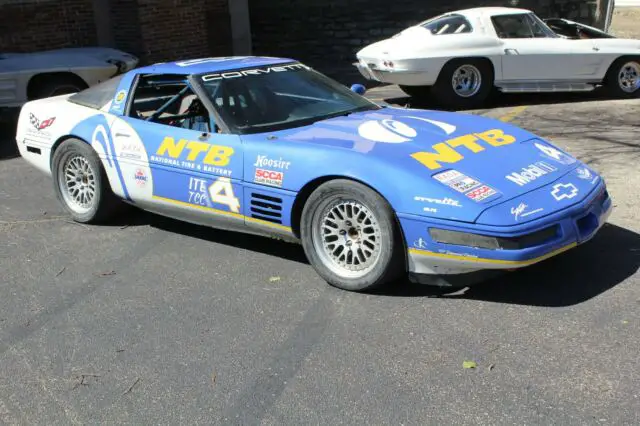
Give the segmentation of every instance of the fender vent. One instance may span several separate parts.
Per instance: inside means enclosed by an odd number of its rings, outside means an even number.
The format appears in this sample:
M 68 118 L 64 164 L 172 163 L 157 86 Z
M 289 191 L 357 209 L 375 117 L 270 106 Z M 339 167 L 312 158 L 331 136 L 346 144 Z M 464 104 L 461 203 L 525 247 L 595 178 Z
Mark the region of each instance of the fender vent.
M 280 224 L 282 223 L 282 199 L 275 197 L 257 193 L 251 193 L 251 217 L 254 218 L 270 222 Z

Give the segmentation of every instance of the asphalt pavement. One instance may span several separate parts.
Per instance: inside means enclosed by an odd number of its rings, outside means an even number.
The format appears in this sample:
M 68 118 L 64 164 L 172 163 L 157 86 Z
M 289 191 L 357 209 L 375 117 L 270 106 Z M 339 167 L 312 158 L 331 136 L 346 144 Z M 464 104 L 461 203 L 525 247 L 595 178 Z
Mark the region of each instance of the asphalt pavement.
M 450 295 L 424 287 L 402 282 L 382 294 L 350 293 L 329 287 L 309 266 L 300 247 L 269 239 L 208 229 L 133 210 L 110 226 L 86 226 L 70 222 L 55 199 L 51 181 L 14 154 L 10 129 L 4 129 L 0 173 L 0 424 L 362 424 L 469 425 L 488 424 L 631 425 L 640 423 L 640 374 L 637 366 L 640 349 L 640 262 L 638 101 L 609 101 L 595 95 L 500 97 L 491 108 L 470 112 L 513 122 L 555 142 L 603 173 L 616 206 L 609 222 L 590 243 L 519 272 Z M 401 105 L 411 102 L 394 87 L 371 90 L 370 97 Z M 463 369 L 464 361 L 474 361 L 477 368 Z

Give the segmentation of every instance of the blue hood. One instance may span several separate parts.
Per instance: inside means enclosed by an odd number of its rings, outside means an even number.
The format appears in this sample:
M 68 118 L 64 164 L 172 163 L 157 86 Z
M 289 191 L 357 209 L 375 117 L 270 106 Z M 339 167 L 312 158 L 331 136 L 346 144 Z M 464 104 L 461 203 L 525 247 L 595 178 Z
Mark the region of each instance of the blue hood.
M 533 134 L 515 126 L 492 119 L 470 114 L 395 108 L 389 107 L 379 110 L 358 113 L 326 120 L 307 126 L 274 133 L 281 142 L 287 141 L 294 151 L 288 151 L 289 157 L 298 158 L 298 147 L 305 146 L 313 150 L 318 162 L 333 162 L 322 166 L 329 173 L 342 174 L 363 180 L 382 192 L 392 203 L 396 211 L 471 222 L 476 220 L 486 209 L 519 197 L 553 182 L 570 172 L 580 164 L 577 160 Z M 292 191 L 300 188 L 294 183 L 296 173 L 291 175 Z M 446 175 L 433 176 L 451 170 Z M 456 201 L 458 205 L 451 205 L 451 200 Z M 370 170 L 378 171 L 377 175 Z

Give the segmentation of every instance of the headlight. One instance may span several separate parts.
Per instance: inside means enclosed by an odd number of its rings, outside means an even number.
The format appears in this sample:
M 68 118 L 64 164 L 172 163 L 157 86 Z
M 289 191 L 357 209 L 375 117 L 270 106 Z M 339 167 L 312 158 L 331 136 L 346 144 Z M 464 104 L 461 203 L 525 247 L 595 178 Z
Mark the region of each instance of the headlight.
M 439 243 L 450 244 L 481 248 L 491 249 L 495 250 L 501 248 L 497 238 L 493 237 L 476 234 L 453 231 L 435 228 L 431 228 L 429 231 L 432 239 Z
M 558 225 L 555 225 L 536 231 L 532 233 L 515 237 L 495 237 L 477 234 L 434 228 L 428 229 L 432 240 L 438 243 L 457 245 L 478 248 L 497 250 L 501 249 L 506 250 L 518 250 L 533 247 L 544 244 L 558 237 L 560 232 Z

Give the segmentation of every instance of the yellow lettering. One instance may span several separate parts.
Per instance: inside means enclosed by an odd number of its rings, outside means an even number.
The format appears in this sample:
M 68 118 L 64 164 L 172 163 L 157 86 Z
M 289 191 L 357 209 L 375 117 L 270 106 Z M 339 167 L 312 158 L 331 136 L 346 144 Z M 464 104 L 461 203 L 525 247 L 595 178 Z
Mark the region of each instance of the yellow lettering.
M 464 135 L 447 141 L 447 144 L 454 148 L 460 146 L 464 146 L 470 150 L 471 152 L 476 153 L 483 151 L 485 148 L 475 142 L 478 140 L 473 134 L 467 134 L 469 135 Z
M 463 159 L 464 157 L 445 143 L 439 143 L 432 146 L 437 153 L 427 152 L 418 152 L 410 155 L 415 159 L 427 167 L 433 170 L 442 167 L 438 162 L 455 163 Z
M 189 161 L 194 161 L 198 158 L 199 154 L 206 151 L 210 148 L 210 144 L 204 142 L 188 141 L 187 148 L 190 152 L 186 159 Z
M 158 149 L 156 153 L 158 155 L 163 155 L 167 154 L 173 158 L 178 158 L 183 150 L 187 142 L 185 139 L 180 139 L 176 145 L 175 139 L 171 137 L 165 137 Z
M 234 153 L 234 149 L 230 147 L 216 145 L 212 145 L 209 151 L 203 161 L 203 163 L 216 166 L 226 166 L 230 161 L 230 156 Z
M 476 136 L 483 140 L 492 146 L 497 147 L 510 144 L 516 141 L 515 137 L 504 133 L 501 129 L 494 129 L 485 132 L 476 134 Z

